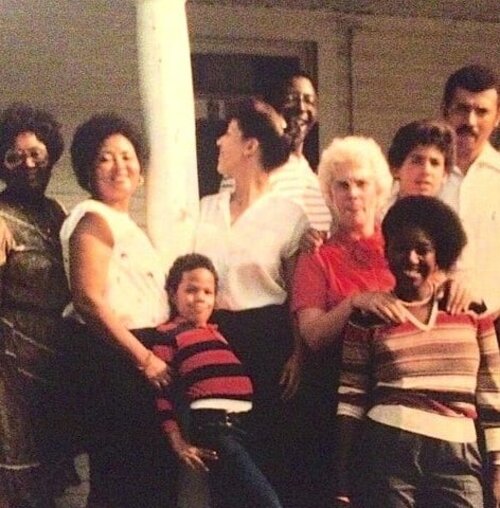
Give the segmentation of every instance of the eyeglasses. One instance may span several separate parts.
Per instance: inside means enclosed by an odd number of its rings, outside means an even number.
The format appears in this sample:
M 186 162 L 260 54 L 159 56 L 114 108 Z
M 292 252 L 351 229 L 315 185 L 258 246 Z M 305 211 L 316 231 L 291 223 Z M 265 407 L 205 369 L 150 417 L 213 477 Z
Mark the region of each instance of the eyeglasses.
M 307 105 L 315 106 L 317 102 L 317 96 L 314 94 L 306 94 L 294 92 L 287 94 L 284 98 L 284 104 L 287 105 L 295 104 L 299 103 L 303 101 Z
M 22 150 L 9 149 L 5 154 L 3 162 L 5 167 L 10 170 L 14 169 L 20 166 L 29 158 L 31 159 L 34 165 L 41 167 L 48 165 L 48 154 L 46 150 L 39 148 L 32 148 L 34 149 Z

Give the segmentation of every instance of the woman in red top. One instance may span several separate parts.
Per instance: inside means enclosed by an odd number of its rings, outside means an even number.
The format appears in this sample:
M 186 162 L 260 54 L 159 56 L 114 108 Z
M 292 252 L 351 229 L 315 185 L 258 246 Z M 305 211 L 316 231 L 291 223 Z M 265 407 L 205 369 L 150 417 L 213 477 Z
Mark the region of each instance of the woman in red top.
M 335 229 L 332 235 L 315 253 L 303 253 L 298 261 L 294 278 L 292 308 L 297 318 L 301 335 L 309 349 L 304 372 L 303 383 L 298 404 L 299 421 L 297 434 L 305 461 L 299 467 L 311 477 L 311 483 L 317 485 L 310 491 L 319 497 L 302 506 L 328 506 L 328 497 L 324 491 L 324 482 L 330 475 L 333 452 L 333 431 L 341 338 L 351 312 L 356 308 L 372 312 L 387 320 L 400 321 L 404 315 L 401 303 L 388 292 L 395 283 L 385 261 L 382 238 L 379 227 L 379 219 L 390 192 L 392 180 L 388 165 L 380 148 L 373 139 L 350 136 L 335 139 L 322 155 L 319 167 L 319 176 L 324 195 L 334 218 Z M 298 452 L 298 460 L 303 460 Z

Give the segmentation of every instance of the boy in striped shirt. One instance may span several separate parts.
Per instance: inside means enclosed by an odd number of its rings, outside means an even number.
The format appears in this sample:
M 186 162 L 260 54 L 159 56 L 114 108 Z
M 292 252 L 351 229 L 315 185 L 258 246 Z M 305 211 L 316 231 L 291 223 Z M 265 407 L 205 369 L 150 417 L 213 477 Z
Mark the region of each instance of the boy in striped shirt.
M 217 284 L 217 275 L 213 264 L 207 257 L 197 254 L 189 254 L 176 259 L 167 278 L 167 289 L 171 311 L 170 321 L 158 328 L 162 339 L 153 349 L 156 355 L 173 366 L 176 374 L 173 381 L 157 398 L 157 406 L 163 427 L 174 451 L 180 460 L 191 469 L 208 472 L 212 506 L 216 508 L 245 507 L 280 508 L 281 504 L 271 485 L 254 462 L 247 449 L 247 434 L 245 422 L 250 415 L 253 391 L 251 381 L 240 362 L 216 327 L 208 323 L 214 307 Z M 191 423 L 191 439 L 187 439 L 177 421 L 176 402 L 189 405 L 189 419 Z

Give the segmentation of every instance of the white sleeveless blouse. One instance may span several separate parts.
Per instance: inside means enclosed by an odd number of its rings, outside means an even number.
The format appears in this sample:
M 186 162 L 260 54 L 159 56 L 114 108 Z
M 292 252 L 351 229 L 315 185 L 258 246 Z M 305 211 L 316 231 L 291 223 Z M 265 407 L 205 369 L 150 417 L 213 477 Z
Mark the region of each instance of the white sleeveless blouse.
M 100 215 L 107 223 L 113 235 L 114 244 L 110 261 L 105 291 L 105 297 L 111 309 L 128 329 L 154 327 L 168 319 L 168 306 L 165 288 L 165 274 L 158 255 L 147 236 L 126 213 L 117 211 L 97 200 L 88 199 L 78 204 L 71 212 L 63 224 L 60 234 L 66 273 L 69 274 L 69 240 L 76 226 L 86 213 L 94 213 Z M 82 320 L 70 304 L 63 314 Z

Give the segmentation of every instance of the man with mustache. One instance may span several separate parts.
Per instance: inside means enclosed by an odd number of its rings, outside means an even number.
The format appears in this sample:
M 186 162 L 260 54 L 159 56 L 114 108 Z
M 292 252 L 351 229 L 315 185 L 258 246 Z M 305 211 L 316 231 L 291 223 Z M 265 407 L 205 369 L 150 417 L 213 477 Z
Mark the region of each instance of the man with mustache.
M 311 226 L 318 231 L 328 232 L 331 224 L 331 215 L 325 203 L 317 178 L 303 152 L 305 139 L 317 122 L 318 113 L 317 108 L 318 97 L 311 77 L 302 71 L 292 73 L 283 79 L 276 88 L 265 98 L 285 119 L 287 124 L 286 132 L 292 139 L 292 151 L 287 163 L 270 173 L 269 182 L 271 190 L 291 199 L 302 207 L 308 218 Z M 220 190 L 234 191 L 234 183 L 232 179 L 222 179 Z
M 473 286 L 474 294 L 482 297 L 489 311 L 500 312 L 500 268 L 498 262 L 498 256 L 500 252 L 500 154 L 491 144 L 489 140 L 500 121 L 500 81 L 492 69 L 479 65 L 468 65 L 454 72 L 448 79 L 445 86 L 442 106 L 444 117 L 457 133 L 457 164 L 448 177 L 440 196 L 444 201 L 457 211 L 462 220 L 468 239 L 468 245 L 465 250 L 460 268 L 467 272 L 467 279 Z

